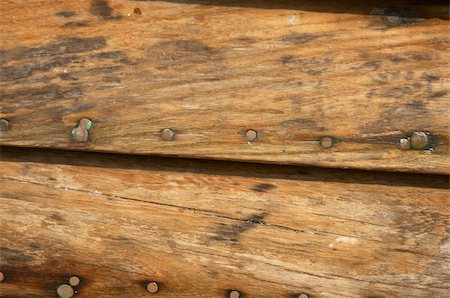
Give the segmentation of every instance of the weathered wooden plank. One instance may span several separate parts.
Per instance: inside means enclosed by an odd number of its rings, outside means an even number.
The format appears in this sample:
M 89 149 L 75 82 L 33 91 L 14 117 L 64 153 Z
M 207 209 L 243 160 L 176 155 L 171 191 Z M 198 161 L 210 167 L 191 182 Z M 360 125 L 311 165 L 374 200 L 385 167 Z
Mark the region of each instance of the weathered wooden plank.
M 6 278 L 0 285 L 2 296 L 53 296 L 57 287 L 74 274 L 82 279 L 76 297 L 140 297 L 149 296 L 144 287 L 147 281 L 158 281 L 161 287 L 158 297 L 225 297 L 228 290 L 235 289 L 250 297 L 290 297 L 295 294 L 306 293 L 312 297 L 445 297 L 449 290 L 449 177 L 321 169 L 158 158 L 9 149 L 3 149 L 0 164 L 0 214 L 2 230 L 0 267 Z
M 449 140 L 448 24 L 448 6 L 446 2 L 407 3 L 337 1 L 275 1 L 210 1 L 206 4 L 150 1 L 35 1 L 2 1 L 1 36 L 1 116 L 10 122 L 9 130 L 0 132 L 0 143 L 4 145 L 44 147 L 143 154 L 154 154 L 324 166 L 438 173 L 450 173 Z M 398 140 L 416 131 L 429 133 L 431 140 L 424 150 L 398 150 Z M 91 118 L 95 124 L 86 143 L 77 143 L 71 139 L 70 133 L 81 117 Z M 164 142 L 159 133 L 165 128 L 172 128 L 177 134 L 172 142 Z M 322 136 L 333 136 L 335 144 L 327 150 L 319 145 Z M 243 135 L 247 129 L 255 129 L 259 135 L 255 141 L 244 140 Z

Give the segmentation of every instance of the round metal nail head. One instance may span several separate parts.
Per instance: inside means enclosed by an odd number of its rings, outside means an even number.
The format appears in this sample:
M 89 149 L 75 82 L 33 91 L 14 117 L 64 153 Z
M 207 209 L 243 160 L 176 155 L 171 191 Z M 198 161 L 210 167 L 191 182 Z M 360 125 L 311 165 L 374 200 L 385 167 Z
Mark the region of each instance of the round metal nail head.
M 71 276 L 69 279 L 69 284 L 72 286 L 78 286 L 80 283 L 80 278 L 77 276 Z
M 9 121 L 5 119 L 1 118 L 3 119 L 0 119 L 0 131 L 5 131 L 9 129 L 10 125 Z
M 247 140 L 249 142 L 255 141 L 258 137 L 258 135 L 257 131 L 253 130 L 254 129 L 250 129 L 246 131 L 244 135 L 245 140 Z
M 169 128 L 166 128 L 161 131 L 161 138 L 165 141 L 171 141 L 175 138 L 176 132 Z
M 410 141 L 408 138 L 402 138 L 398 141 L 398 145 L 397 143 L 399 149 L 404 150 L 409 150 L 411 146 Z
M 411 144 L 412 148 L 417 149 L 424 149 L 428 146 L 429 142 L 428 135 L 424 132 L 413 132 L 411 136 Z
M 73 289 L 70 285 L 66 284 L 61 284 L 57 289 L 57 293 L 60 298 L 72 298 L 75 293 Z
M 88 131 L 80 127 L 75 127 L 77 128 L 73 128 L 71 132 L 72 139 L 76 142 L 86 142 L 88 139 L 88 135 L 89 137 Z
M 86 130 L 90 130 L 93 126 L 93 122 L 89 119 L 87 118 L 84 118 L 80 119 L 79 123 L 79 127 Z
M 157 282 L 149 282 L 146 287 L 147 291 L 150 293 L 157 293 L 159 290 L 159 286 Z
M 320 143 L 321 147 L 325 148 L 327 149 L 332 147 L 334 143 L 334 141 L 332 137 L 326 136 L 321 138 Z

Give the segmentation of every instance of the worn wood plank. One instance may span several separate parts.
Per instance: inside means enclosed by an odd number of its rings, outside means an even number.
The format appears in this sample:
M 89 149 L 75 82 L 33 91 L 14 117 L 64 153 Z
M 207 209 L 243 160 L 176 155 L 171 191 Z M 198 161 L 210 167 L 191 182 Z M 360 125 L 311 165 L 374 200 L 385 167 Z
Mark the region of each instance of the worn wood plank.
M 10 122 L 9 130 L 0 132 L 0 144 L 8 145 L 58 148 L 144 154 L 154 154 L 278 163 L 304 164 L 337 167 L 440 173 L 450 173 L 449 143 L 448 18 L 448 2 L 384 2 L 324 1 L 208 1 L 208 5 L 196 2 L 124 1 L 34 1 L 2 1 L 1 36 L 1 116 Z M 397 141 L 415 131 L 429 132 L 431 141 L 425 150 L 398 150 Z M 95 122 L 87 143 L 74 143 L 69 133 L 83 116 Z M 177 132 L 174 142 L 164 142 L 159 133 L 168 126 Z M 323 136 L 332 136 L 336 142 L 332 148 L 324 149 L 318 143 Z M 249 142 L 242 137 L 248 128 L 258 132 L 258 140 Z
M 0 267 L 6 278 L 0 285 L 2 296 L 39 297 L 55 295 L 56 288 L 74 274 L 82 279 L 76 297 L 148 297 L 144 287 L 147 281 L 158 281 L 161 286 L 160 297 L 226 297 L 227 290 L 238 289 L 247 297 L 291 297 L 295 294 L 306 293 L 312 297 L 446 297 L 449 290 L 449 177 L 307 168 L 174 159 L 163 159 L 122 155 L 103 155 L 91 153 L 49 152 L 6 148 L 2 150 L 0 165 L 0 214 L 2 230 Z

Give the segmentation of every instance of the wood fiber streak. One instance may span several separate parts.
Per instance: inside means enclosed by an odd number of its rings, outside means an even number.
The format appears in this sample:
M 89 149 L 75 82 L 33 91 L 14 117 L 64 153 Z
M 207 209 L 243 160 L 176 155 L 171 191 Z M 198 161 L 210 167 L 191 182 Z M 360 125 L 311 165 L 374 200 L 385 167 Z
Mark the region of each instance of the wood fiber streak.
M 10 120 L 10 130 L 0 132 L 0 144 L 5 145 L 204 158 L 381 170 L 420 172 L 450 174 L 449 141 L 449 95 L 448 64 L 449 58 L 448 3 L 444 1 L 358 1 L 269 1 L 107 1 L 43 0 L 19 1 L 3 0 L 1 6 L 0 84 L 1 92 L 0 117 Z M 415 131 L 430 132 L 433 136 L 432 149 L 400 151 L 396 145 L 398 139 Z M 92 119 L 94 126 L 87 143 L 74 143 L 70 137 L 70 131 L 83 116 Z M 159 134 L 163 128 L 171 128 L 177 132 L 174 142 L 163 142 Z M 330 149 L 320 148 L 319 141 L 322 136 L 333 136 L 338 142 Z M 258 131 L 258 140 L 248 143 L 242 136 L 248 128 Z
M 2 148 L 0 165 L 0 219 L 2 230 L 0 241 L 0 267 L 6 278 L 0 285 L 1 297 L 55 297 L 55 288 L 74 274 L 82 279 L 75 297 L 147 297 L 146 282 L 157 281 L 160 285 L 159 297 L 225 297 L 228 290 L 237 289 L 249 297 L 291 297 L 295 294 L 306 293 L 313 297 L 447 297 L 449 289 L 449 176 L 442 176 L 337 170 L 269 165 L 257 165 L 226 162 L 79 153 Z

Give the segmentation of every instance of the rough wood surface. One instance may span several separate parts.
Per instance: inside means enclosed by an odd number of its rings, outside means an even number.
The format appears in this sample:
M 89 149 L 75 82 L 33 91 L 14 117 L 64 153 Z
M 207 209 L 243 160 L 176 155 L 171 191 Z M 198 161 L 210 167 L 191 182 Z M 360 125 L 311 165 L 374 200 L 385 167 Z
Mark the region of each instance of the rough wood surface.
M 97 0 L 21 1 L 3 0 L 1 4 L 1 106 L 0 117 L 10 120 L 10 130 L 0 132 L 0 144 L 144 154 L 152 154 L 371 169 L 441 173 L 450 173 L 449 145 L 448 10 L 448 2 L 413 1 L 404 3 L 373 1 L 306 1 L 181 1 L 115 1 Z M 396 144 L 400 137 L 408 135 L 415 131 L 423 131 L 434 135 L 430 150 L 398 150 Z M 69 133 L 81 117 L 92 118 L 94 125 L 87 143 L 73 143 Z M 161 141 L 160 131 L 168 126 L 177 132 L 174 142 Z M 329 150 L 319 146 L 320 137 L 330 135 L 338 142 Z M 247 129 L 254 129 L 259 133 L 257 141 L 247 142 L 242 136 Z
M 234 289 L 241 291 L 245 297 L 291 297 L 295 294 L 305 293 L 312 297 L 449 297 L 449 181 L 447 176 L 420 175 L 338 170 L 191 160 L 63 152 L 43 152 L 35 150 L 2 149 L 0 165 L 1 270 L 6 277 L 0 286 L 1 297 L 54 297 L 56 288 L 74 274 L 82 279 L 75 297 L 148 297 L 145 287 L 147 281 L 159 281 L 161 297 L 226 297 L 227 291 Z

